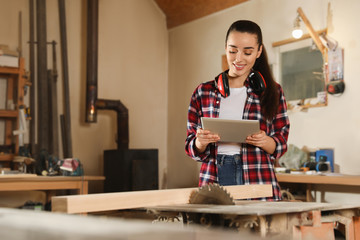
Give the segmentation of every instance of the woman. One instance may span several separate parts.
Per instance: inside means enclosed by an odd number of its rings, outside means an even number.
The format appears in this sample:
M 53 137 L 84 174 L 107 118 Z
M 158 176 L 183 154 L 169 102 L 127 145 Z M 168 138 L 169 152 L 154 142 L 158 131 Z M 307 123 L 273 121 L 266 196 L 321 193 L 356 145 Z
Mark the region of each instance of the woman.
M 258 184 L 272 184 L 273 190 L 273 196 L 262 200 L 281 200 L 280 188 L 274 172 L 274 166 L 275 160 L 281 157 L 287 150 L 287 141 L 290 125 L 287 114 L 286 102 L 281 86 L 274 81 L 269 66 L 265 49 L 263 43 L 261 29 L 256 23 L 245 20 L 240 20 L 232 24 L 226 33 L 225 48 L 229 70 L 221 74 L 213 80 L 199 85 L 195 90 L 192 96 L 189 108 L 188 117 L 186 147 L 186 153 L 196 161 L 202 162 L 199 180 L 199 187 L 211 183 L 217 183 L 221 185 Z M 222 142 L 219 136 L 207 130 L 201 129 L 200 117 L 207 117 L 233 119 L 248 119 L 260 121 L 260 132 L 247 137 L 244 143 L 228 143 Z M 254 74 L 258 78 L 253 78 Z

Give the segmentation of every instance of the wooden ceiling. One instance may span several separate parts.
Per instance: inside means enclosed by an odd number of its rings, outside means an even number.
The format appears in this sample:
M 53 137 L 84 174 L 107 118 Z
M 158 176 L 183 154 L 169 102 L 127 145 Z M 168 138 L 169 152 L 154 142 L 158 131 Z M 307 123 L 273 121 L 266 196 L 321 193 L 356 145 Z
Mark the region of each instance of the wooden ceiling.
M 166 16 L 168 30 L 169 29 L 183 24 L 197 19 L 225 9 L 244 2 L 249 0 L 154 0 Z

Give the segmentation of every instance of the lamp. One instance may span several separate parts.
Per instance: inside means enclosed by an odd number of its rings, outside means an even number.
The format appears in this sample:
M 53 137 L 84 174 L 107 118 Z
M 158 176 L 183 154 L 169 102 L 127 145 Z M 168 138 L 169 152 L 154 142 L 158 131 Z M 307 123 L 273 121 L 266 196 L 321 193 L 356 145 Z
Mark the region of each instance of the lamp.
M 294 22 L 294 28 L 292 32 L 292 36 L 296 39 L 298 39 L 302 37 L 303 33 L 302 29 L 300 28 L 300 24 L 301 18 L 300 20 L 300 15 L 298 14 Z
M 297 10 L 298 15 L 296 19 L 295 20 L 295 24 L 293 25 L 297 24 L 300 26 L 300 21 L 301 19 L 304 23 L 311 37 L 314 41 L 316 45 L 322 54 L 324 54 L 325 48 L 322 43 L 318 34 L 313 28 L 310 22 L 303 12 L 301 7 L 300 6 Z M 298 20 L 298 23 L 297 22 Z

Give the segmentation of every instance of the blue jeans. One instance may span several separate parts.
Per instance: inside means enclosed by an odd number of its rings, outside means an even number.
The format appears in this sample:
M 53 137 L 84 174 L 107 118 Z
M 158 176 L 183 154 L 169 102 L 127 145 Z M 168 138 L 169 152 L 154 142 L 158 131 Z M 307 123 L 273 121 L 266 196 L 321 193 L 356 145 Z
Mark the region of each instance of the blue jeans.
M 218 177 L 219 185 L 243 185 L 243 181 L 242 162 L 239 154 L 233 155 L 225 155 L 219 154 L 217 155 L 217 159 Z

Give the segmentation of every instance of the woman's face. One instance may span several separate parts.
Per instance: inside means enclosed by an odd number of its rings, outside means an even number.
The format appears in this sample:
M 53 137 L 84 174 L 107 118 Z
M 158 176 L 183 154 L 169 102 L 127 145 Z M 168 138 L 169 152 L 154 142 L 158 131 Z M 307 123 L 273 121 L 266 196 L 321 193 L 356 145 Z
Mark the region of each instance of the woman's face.
M 227 61 L 229 68 L 229 77 L 244 77 L 244 80 L 249 75 L 256 60 L 261 54 L 262 50 L 262 45 L 259 49 L 257 36 L 258 35 L 244 32 L 233 31 L 229 34 L 226 46 L 226 51 Z

